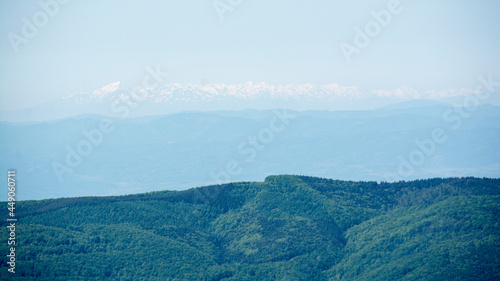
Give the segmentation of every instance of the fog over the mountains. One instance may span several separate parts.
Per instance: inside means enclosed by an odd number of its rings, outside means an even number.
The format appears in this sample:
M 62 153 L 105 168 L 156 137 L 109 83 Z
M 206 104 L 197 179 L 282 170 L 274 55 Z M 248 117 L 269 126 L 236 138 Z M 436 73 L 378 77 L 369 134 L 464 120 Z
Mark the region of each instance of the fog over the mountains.
M 493 105 L 483 105 L 472 108 L 462 108 L 426 102 L 410 102 L 375 110 L 355 111 L 295 111 L 286 109 L 197 112 L 188 112 L 165 115 L 121 119 L 89 114 L 52 121 L 21 123 L 0 122 L 0 130 L 5 137 L 1 139 L 0 169 L 16 168 L 20 179 L 19 199 L 33 199 L 90 195 L 126 194 L 169 189 L 180 189 L 232 181 L 260 181 L 270 174 L 299 174 L 349 180 L 395 181 L 422 178 L 459 176 L 500 177 L 500 155 L 498 149 L 500 138 L 500 109 Z

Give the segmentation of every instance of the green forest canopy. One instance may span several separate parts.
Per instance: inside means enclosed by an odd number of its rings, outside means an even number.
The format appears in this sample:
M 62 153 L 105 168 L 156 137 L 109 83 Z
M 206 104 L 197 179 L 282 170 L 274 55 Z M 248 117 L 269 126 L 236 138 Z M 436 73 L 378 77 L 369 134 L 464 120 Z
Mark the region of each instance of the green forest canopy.
M 458 178 L 434 179 L 389 183 L 343 181 L 301 176 L 268 176 L 264 182 L 245 182 L 203 187 L 181 191 L 165 191 L 125 196 L 68 198 L 18 202 L 16 212 L 17 217 L 16 274 L 8 273 L 6 261 L 2 263 L 0 274 L 1 280 L 500 280 L 500 179 Z M 0 248 L 5 260 L 8 252 L 6 224 L 3 220 Z

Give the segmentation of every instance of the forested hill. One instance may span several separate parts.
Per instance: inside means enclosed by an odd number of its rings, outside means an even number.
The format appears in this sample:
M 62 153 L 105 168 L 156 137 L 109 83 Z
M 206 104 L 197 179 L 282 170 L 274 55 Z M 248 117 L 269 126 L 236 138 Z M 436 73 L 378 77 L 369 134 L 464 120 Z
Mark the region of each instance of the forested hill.
M 6 255 L 8 251 L 6 222 L 2 221 L 0 248 L 4 261 L 0 270 L 0 280 L 480 280 L 500 280 L 500 179 L 459 178 L 435 179 L 390 183 L 340 181 L 302 176 L 269 176 L 262 182 L 246 182 L 204 187 L 177 192 L 169 191 L 114 197 L 82 197 L 18 202 L 16 213 L 18 219 L 16 231 L 16 275 L 7 272 Z

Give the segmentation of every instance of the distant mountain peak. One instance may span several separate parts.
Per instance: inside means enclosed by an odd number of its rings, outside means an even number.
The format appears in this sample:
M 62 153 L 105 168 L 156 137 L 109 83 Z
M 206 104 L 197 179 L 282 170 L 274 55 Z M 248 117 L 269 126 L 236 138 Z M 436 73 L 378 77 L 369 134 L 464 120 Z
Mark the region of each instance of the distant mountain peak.
M 113 83 L 112 83 L 105 86 L 99 89 L 92 92 L 92 95 L 99 95 L 99 96 L 114 92 L 123 87 L 121 85 L 121 82 L 118 81 Z

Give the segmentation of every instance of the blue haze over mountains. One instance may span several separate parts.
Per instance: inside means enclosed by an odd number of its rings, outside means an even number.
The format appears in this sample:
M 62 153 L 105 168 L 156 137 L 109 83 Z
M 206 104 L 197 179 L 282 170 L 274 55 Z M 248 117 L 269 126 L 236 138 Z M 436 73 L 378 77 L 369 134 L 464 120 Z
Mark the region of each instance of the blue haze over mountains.
M 348 180 L 364 180 L 387 181 L 456 176 L 500 177 L 500 107 L 488 104 L 479 105 L 464 118 L 456 112 L 457 108 L 445 103 L 434 101 L 416 100 L 382 107 L 374 110 L 329 111 L 325 110 L 234 110 L 192 111 L 150 116 L 122 118 L 92 114 L 85 114 L 53 120 L 14 122 L 0 121 L 1 141 L 1 170 L 17 168 L 19 190 L 18 199 L 34 199 L 98 195 L 130 194 L 158 190 L 176 190 L 231 181 L 262 181 L 267 175 L 284 174 L 296 174 Z M 53 167 L 56 162 L 64 166 L 69 149 L 75 151 L 78 144 L 89 139 L 83 134 L 98 129 L 102 120 L 108 120 L 113 126 L 112 133 L 103 133 L 102 141 L 93 146 L 88 156 L 82 156 L 81 163 L 58 176 Z M 426 154 L 417 146 L 416 141 L 430 140 L 436 127 L 446 134 L 445 143 L 434 143 L 432 151 Z M 259 150 L 249 144 L 248 139 L 270 131 L 271 119 L 285 128 L 265 137 L 266 143 L 259 142 Z M 425 156 L 423 163 L 416 164 L 412 173 L 408 173 L 409 156 L 416 151 Z M 278 116 L 294 116 L 282 124 Z M 3 119 L 9 114 L 4 112 Z

